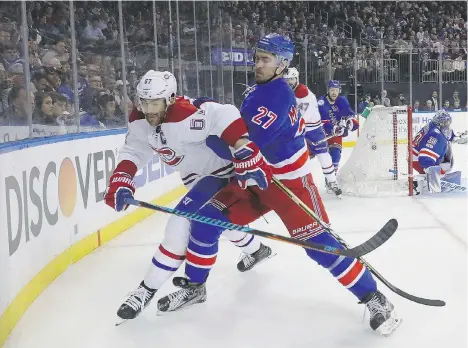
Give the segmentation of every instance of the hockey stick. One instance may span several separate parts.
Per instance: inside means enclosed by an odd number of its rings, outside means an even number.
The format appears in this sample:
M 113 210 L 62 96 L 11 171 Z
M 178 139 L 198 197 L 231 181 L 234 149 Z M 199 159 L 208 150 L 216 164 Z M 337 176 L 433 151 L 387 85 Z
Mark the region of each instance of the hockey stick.
M 397 220 L 390 220 L 384 228 L 386 232 L 381 235 L 378 233 L 362 244 L 350 249 L 341 249 L 326 245 L 311 242 L 307 242 L 300 240 L 271 233 L 248 227 L 235 224 L 228 222 L 202 216 L 195 213 L 188 213 L 177 209 L 156 205 L 141 201 L 127 198 L 125 201 L 126 204 L 133 205 L 186 218 L 195 221 L 226 229 L 239 231 L 254 235 L 287 243 L 308 249 L 330 254 L 356 258 L 366 254 L 377 248 L 388 240 L 396 230 Z
M 317 142 L 314 142 L 308 141 L 309 144 L 313 146 L 317 146 L 327 141 L 332 138 L 337 136 L 336 134 L 332 134 Z
M 419 297 L 409 294 L 393 285 L 387 280 L 373 267 L 366 261 L 362 257 L 357 257 L 369 270 L 372 273 L 383 283 L 391 290 L 397 294 L 411 301 L 421 304 L 429 306 L 434 306 L 438 307 L 445 306 L 445 302 L 441 300 L 435 300 L 427 299 Z M 313 217 L 316 221 L 329 231 L 332 236 L 338 240 L 346 250 L 349 247 L 346 242 L 331 229 L 328 224 L 322 221 L 318 218 L 317 214 L 306 205 L 292 192 L 277 179 L 273 178 L 274 183 L 287 195 L 306 212 L 309 216 Z M 388 222 L 393 221 L 397 221 L 393 219 Z M 383 229 L 389 224 L 387 223 Z

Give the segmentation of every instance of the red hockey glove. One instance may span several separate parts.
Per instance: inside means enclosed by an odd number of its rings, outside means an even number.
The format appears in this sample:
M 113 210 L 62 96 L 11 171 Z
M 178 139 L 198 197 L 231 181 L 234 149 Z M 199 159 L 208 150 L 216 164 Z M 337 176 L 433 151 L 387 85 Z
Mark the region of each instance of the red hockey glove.
M 133 178 L 137 169 L 134 163 L 130 161 L 125 160 L 119 163 L 109 181 L 109 186 L 105 195 L 105 203 L 118 212 L 125 210 L 128 206 L 125 202 L 125 198 L 133 198 L 135 190 L 135 185 Z
M 242 189 L 245 189 L 249 186 L 255 185 L 264 190 L 267 188 L 272 178 L 272 172 L 270 166 L 265 162 L 264 158 L 259 149 L 252 141 L 244 145 L 235 151 L 233 161 L 235 172 L 238 182 Z

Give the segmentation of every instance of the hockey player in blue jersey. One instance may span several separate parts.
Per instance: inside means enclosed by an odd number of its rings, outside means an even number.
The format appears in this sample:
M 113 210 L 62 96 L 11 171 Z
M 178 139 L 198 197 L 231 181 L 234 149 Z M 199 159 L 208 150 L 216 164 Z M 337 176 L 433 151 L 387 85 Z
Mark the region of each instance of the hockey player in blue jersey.
M 436 193 L 441 192 L 441 179 L 447 172 L 451 170 L 453 162 L 453 158 L 451 150 L 451 142 L 454 138 L 454 134 L 451 125 L 452 119 L 449 113 L 444 110 L 439 110 L 430 122 L 421 129 L 413 139 L 413 168 L 421 174 L 427 174 L 428 185 L 430 192 Z
M 354 111 L 352 110 L 346 97 L 340 95 L 341 89 L 339 81 L 332 80 L 327 83 L 327 95 L 321 97 L 318 101 L 319 110 L 325 132 L 327 136 L 334 134 L 336 134 L 336 136 L 328 140 L 329 151 L 336 171 L 338 168 L 341 157 L 342 145 L 342 138 L 348 136 L 349 132 L 357 130 L 359 126 L 358 121 L 355 117 Z
M 340 243 L 271 181 L 273 175 L 287 187 L 325 222 L 329 222 L 322 200 L 312 179 L 308 147 L 304 136 L 305 123 L 297 109 L 297 103 L 294 93 L 285 80 L 283 74 L 294 56 L 294 45 L 289 39 L 277 34 L 269 34 L 259 40 L 254 54 L 256 83 L 249 90 L 240 110 L 248 131 L 243 142 L 236 143 L 233 149 L 233 162 L 237 179 L 222 189 L 205 205 L 198 211 L 199 215 L 243 225 L 250 224 L 272 210 L 280 217 L 292 237 L 305 241 L 311 241 L 343 248 Z M 193 221 L 187 255 L 185 277 L 175 277 L 173 283 L 181 289 L 158 300 L 158 310 L 165 312 L 173 311 L 206 301 L 207 295 L 205 284 L 218 252 L 218 242 L 222 228 Z M 360 302 L 365 304 L 370 313 L 370 327 L 384 335 L 390 335 L 401 322 L 394 311 L 394 307 L 382 293 L 377 290 L 377 285 L 370 272 L 359 260 L 307 250 L 307 256 L 329 271 L 336 280 L 353 294 Z

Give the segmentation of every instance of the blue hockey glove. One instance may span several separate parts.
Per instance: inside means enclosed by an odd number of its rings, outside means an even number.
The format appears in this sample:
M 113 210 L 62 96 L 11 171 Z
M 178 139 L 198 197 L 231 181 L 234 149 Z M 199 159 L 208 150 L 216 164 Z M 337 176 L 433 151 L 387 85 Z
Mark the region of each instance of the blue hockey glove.
M 233 161 L 236 176 L 239 184 L 242 189 L 245 189 L 249 186 L 255 185 L 264 190 L 267 188 L 272 178 L 272 174 L 270 166 L 265 162 L 264 158 L 259 149 L 252 141 L 244 145 L 235 151 Z

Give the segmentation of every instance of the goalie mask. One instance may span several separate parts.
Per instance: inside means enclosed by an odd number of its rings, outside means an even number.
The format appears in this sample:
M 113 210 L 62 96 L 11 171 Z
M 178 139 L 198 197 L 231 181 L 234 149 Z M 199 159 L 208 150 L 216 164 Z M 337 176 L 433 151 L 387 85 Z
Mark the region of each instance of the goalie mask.
M 452 120 L 451 116 L 447 111 L 443 110 L 438 110 L 431 121 L 431 123 L 435 125 L 448 140 L 450 139 L 452 135 L 452 131 L 451 126 Z
M 144 113 L 147 121 L 153 126 L 157 126 L 163 122 L 166 114 L 167 108 L 174 103 L 177 89 L 177 83 L 173 74 L 167 71 L 161 72 L 150 70 L 142 78 L 137 86 L 138 104 L 138 110 Z

